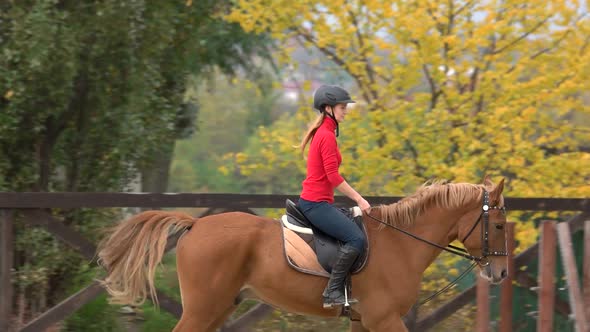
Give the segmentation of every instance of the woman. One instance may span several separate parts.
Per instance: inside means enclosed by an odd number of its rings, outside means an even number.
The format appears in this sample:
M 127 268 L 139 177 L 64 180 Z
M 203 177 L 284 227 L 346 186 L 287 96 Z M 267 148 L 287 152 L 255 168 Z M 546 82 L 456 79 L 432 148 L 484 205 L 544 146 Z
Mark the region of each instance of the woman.
M 355 260 L 364 249 L 366 240 L 361 229 L 334 206 L 334 189 L 355 201 L 362 210 L 369 210 L 370 204 L 339 175 L 339 167 L 342 160 L 337 144 L 336 139 L 339 133 L 339 123 L 343 121 L 347 112 L 347 103 L 354 103 L 347 91 L 337 86 L 323 85 L 314 93 L 314 108 L 320 112 L 318 119 L 310 127 L 303 139 L 300 147 L 303 154 L 307 145 L 311 141 L 308 153 L 307 164 L 307 175 L 302 184 L 302 190 L 298 204 L 303 213 L 315 227 L 327 234 L 345 243 L 340 249 L 327 286 L 323 294 L 324 308 L 345 304 L 344 283 Z

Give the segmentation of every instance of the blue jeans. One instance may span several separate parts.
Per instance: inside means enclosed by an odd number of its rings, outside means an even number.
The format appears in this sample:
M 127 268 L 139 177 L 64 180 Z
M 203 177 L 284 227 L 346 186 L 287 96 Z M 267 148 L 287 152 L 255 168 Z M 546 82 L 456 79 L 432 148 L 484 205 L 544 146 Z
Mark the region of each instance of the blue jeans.
M 355 248 L 360 252 L 364 251 L 366 240 L 362 231 L 357 225 L 334 206 L 327 202 L 314 202 L 299 198 L 298 206 L 303 213 L 313 225 L 323 232 Z

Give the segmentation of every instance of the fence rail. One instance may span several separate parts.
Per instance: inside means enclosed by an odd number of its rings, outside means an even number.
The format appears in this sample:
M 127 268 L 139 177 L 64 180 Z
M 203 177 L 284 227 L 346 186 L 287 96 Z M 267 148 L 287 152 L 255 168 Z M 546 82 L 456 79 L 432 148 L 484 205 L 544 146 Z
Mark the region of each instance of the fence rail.
M 252 208 L 282 208 L 286 199 L 296 200 L 298 195 L 256 194 L 228 194 L 206 193 L 138 193 L 76 192 L 0 192 L 0 208 L 76 208 L 137 207 L 159 207 L 163 208 L 184 207 L 235 208 L 241 209 Z M 509 210 L 530 211 L 590 211 L 590 198 L 533 198 L 505 197 L 505 204 Z M 394 203 L 403 198 L 399 196 L 364 196 L 373 205 Z M 335 204 L 351 204 L 354 202 L 343 196 L 335 196 Z

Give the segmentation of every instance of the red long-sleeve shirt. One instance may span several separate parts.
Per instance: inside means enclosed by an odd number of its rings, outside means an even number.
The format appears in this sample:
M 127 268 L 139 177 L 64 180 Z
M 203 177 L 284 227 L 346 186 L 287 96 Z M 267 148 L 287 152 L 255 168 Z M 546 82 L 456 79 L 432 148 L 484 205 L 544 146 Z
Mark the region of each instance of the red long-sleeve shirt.
M 307 162 L 307 174 L 306 178 L 302 183 L 302 191 L 300 197 L 306 200 L 315 202 L 326 201 L 330 203 L 334 203 L 334 188 L 341 184 L 344 180 L 338 170 L 342 160 L 337 144 L 335 133 L 336 123 L 332 118 L 326 116 L 321 125 L 317 130 L 310 144 Z

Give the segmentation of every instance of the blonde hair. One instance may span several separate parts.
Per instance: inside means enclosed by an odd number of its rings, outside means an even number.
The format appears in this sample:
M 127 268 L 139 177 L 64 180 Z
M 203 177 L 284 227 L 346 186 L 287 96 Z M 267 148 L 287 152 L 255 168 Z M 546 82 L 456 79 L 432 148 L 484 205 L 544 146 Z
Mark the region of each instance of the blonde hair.
M 321 112 L 318 116 L 310 125 L 306 133 L 303 137 L 300 145 L 295 147 L 300 149 L 301 151 L 302 156 L 304 156 L 305 149 L 310 140 L 312 139 L 315 134 L 317 130 L 321 125 L 325 117 L 325 113 Z

